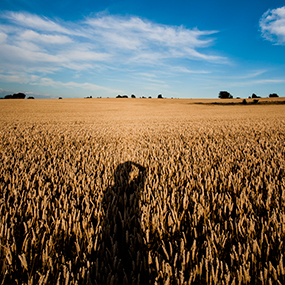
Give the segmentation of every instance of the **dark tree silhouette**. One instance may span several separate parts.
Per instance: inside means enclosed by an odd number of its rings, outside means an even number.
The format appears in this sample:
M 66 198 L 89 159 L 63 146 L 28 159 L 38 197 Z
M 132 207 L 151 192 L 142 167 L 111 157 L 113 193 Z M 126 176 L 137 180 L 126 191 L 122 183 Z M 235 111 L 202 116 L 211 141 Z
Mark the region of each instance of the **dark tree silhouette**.
M 7 95 L 3 98 L 8 99 L 23 99 L 27 96 L 23 93 L 17 93 L 15 94 L 11 95 Z
M 220 91 L 219 94 L 218 98 L 219 97 L 221 99 L 231 99 L 234 97 L 227 91 Z
M 100 284 L 148 284 L 148 274 L 147 249 L 143 241 L 143 235 L 140 222 L 141 216 L 141 211 L 139 206 L 140 196 L 144 186 L 146 171 L 145 167 L 130 161 L 118 165 L 114 174 L 114 184 L 106 189 L 102 202 L 102 206 L 105 214 L 102 225 L 103 228 L 102 237 L 96 263 L 99 268 L 95 272 L 95 283 Z
M 13 97 L 17 99 L 23 99 L 27 96 L 23 93 L 16 93 L 18 94 L 13 94 Z
M 269 95 L 270 98 L 274 98 L 279 97 L 278 94 L 274 93 L 273 93 Z
M 157 98 L 163 98 L 162 94 L 159 94 Z
M 135 98 L 137 97 L 133 94 L 132 93 L 131 98 Z

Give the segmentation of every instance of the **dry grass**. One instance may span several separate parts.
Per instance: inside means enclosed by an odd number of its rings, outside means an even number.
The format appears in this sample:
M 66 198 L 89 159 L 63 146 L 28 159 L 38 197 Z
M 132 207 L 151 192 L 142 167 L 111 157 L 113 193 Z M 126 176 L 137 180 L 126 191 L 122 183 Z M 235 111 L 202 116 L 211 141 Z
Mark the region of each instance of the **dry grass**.
M 227 106 L 193 105 L 193 100 L 119 99 L 78 99 L 74 100 L 0 100 L 0 115 L 0 272 L 2 284 L 200 284 L 285 284 L 284 256 L 285 226 L 285 127 L 285 105 Z

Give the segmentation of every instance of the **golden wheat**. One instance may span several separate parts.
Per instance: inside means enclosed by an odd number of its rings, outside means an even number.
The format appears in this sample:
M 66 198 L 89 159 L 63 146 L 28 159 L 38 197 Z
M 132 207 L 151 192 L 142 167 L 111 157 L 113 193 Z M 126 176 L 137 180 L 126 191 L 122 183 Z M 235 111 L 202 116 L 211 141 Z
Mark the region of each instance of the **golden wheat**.
M 196 106 L 182 100 L 143 101 L 138 99 L 121 101 L 93 99 L 89 101 L 78 100 L 46 101 L 34 102 L 1 100 L 0 165 L 0 265 L 2 284 L 225 284 L 285 284 L 284 260 L 285 220 L 285 127 L 285 110 L 283 106 Z

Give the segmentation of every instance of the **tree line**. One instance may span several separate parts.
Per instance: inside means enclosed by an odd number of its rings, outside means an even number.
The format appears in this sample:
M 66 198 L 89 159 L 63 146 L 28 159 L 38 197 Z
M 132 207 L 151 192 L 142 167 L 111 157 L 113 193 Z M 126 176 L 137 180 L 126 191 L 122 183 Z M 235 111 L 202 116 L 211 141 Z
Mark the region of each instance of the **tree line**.
M 128 95 L 120 95 L 120 94 L 115 97 L 117 98 L 129 98 Z M 160 94 L 156 97 L 162 99 L 163 98 L 162 94 Z M 144 96 L 140 97 L 141 98 L 153 98 L 151 96 L 147 97 Z M 129 97 L 134 98 L 135 98 L 137 97 L 133 94 Z
M 221 99 L 233 99 L 233 95 L 231 94 L 227 91 L 221 91 L 220 90 L 218 98 L 219 97 Z M 271 93 L 273 94 L 269 94 L 269 98 L 275 98 L 279 97 L 279 95 L 275 93 Z M 253 92 L 252 96 L 247 97 L 250 99 L 252 98 L 254 99 L 258 98 L 262 98 L 259 96 L 258 96 L 254 93 Z M 241 98 L 236 98 L 239 99 Z
M 26 97 L 27 96 L 23 93 L 16 93 L 12 95 L 11 94 L 7 95 L 4 96 L 4 99 L 25 99 Z M 34 99 L 34 97 L 31 97 L 31 96 L 26 99 Z M 3 99 L 2 97 L 1 99 Z

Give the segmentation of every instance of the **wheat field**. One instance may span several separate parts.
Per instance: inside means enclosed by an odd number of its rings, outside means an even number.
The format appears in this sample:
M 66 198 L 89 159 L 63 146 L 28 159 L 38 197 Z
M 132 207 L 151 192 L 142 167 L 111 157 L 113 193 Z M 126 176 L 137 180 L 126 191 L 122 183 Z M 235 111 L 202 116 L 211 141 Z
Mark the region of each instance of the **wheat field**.
M 146 99 L 74 99 L 52 100 L 16 100 L 0 100 L 0 276 L 1 284 L 285 284 L 285 114 L 285 105 L 239 105 L 231 106 L 195 105 L 196 100 Z

